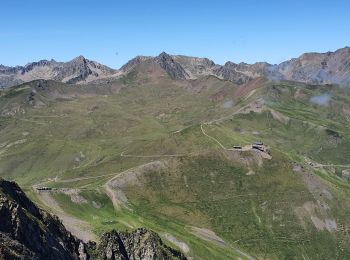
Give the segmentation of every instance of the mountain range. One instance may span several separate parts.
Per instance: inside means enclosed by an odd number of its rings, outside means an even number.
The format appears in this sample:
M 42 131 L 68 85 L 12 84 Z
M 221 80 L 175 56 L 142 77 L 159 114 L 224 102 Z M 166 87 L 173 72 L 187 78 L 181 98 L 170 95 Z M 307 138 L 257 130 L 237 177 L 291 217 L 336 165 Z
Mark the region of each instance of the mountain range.
M 137 56 L 129 61 L 119 69 L 113 69 L 99 63 L 92 61 L 80 56 L 68 62 L 58 62 L 54 60 L 44 60 L 30 63 L 24 66 L 11 67 L 0 65 L 0 87 L 5 88 L 38 79 L 53 80 L 71 84 L 78 84 L 99 83 L 103 80 L 114 80 L 130 72 L 138 66 L 142 66 L 143 63 L 152 64 L 159 67 L 169 75 L 173 80 L 193 79 L 197 79 L 201 77 L 210 75 L 239 84 L 243 84 L 253 79 L 260 77 L 265 77 L 271 80 L 287 80 L 313 84 L 335 84 L 343 86 L 350 86 L 350 47 L 344 47 L 333 52 L 319 53 L 314 52 L 302 54 L 300 57 L 285 61 L 279 64 L 271 64 L 264 62 L 257 62 L 253 64 L 228 62 L 223 65 L 215 64 L 211 59 L 185 56 L 181 55 L 170 55 L 164 52 L 155 57 L 147 56 Z
M 0 88 L 0 259 L 184 259 L 326 259 L 350 259 L 350 88 L 327 83 L 332 82 L 348 86 L 349 47 L 324 54 L 305 54 L 298 58 L 276 65 L 261 63 L 250 64 L 228 62 L 224 65 L 218 65 L 206 58 L 198 58 L 162 53 L 155 57 L 137 56 L 119 69 L 114 70 L 81 56 L 69 62 L 45 61 L 14 68 L 1 66 L 2 77 L 17 86 Z

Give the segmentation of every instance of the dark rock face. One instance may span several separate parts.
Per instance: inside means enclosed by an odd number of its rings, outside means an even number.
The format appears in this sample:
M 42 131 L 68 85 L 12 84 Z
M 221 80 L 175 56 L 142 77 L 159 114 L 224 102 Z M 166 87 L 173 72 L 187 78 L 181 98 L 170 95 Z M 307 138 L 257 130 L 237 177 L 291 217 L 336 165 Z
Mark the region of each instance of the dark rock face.
M 49 61 L 47 60 L 41 60 L 37 62 L 33 62 L 28 64 L 24 67 L 21 68 L 21 74 L 23 75 L 28 72 L 29 72 L 35 68 L 36 67 L 52 66 L 56 64 L 57 62 L 54 60 Z
M 167 246 L 162 242 L 160 238 L 155 232 L 149 231 L 143 228 L 140 228 L 132 232 L 118 232 L 114 230 L 110 232 L 104 234 L 101 239 L 101 242 L 98 248 L 98 252 L 99 258 L 105 260 L 120 259 L 125 260 L 129 259 L 132 260 L 141 259 L 146 260 L 157 259 L 161 260 L 164 259 L 187 259 L 182 253 Z
M 144 62 L 149 61 L 153 62 L 157 64 L 169 75 L 171 79 L 176 80 L 181 79 L 185 79 L 190 78 L 188 74 L 182 66 L 177 61 L 176 62 L 172 56 L 164 52 L 162 52 L 159 56 L 155 57 L 142 56 L 138 56 L 134 58 L 128 62 L 120 68 L 120 72 L 127 73 L 136 68 L 136 67 Z
M 160 55 L 155 58 L 155 60 L 160 66 L 160 67 L 164 69 L 172 79 L 185 79 L 189 77 L 189 76 L 187 73 L 180 64 L 175 61 L 174 60 L 170 55 L 164 52 L 163 51 Z
M 113 230 L 113 231 L 103 234 L 98 250 L 98 256 L 102 259 L 120 259 L 124 260 L 125 259 L 129 259 L 128 254 L 126 250 L 123 242 L 120 236 L 117 232 L 117 231 Z
M 37 208 L 34 203 L 29 200 L 17 184 L 0 179 L 0 259 L 88 259 L 86 245 L 67 231 L 57 217 L 51 215 Z
M 141 228 L 131 232 L 118 232 L 114 230 L 106 233 L 102 236 L 100 245 L 96 248 L 96 243 L 91 241 L 86 244 L 68 232 L 57 217 L 51 215 L 37 207 L 24 193 L 16 183 L 7 181 L 0 178 L 0 260 L 26 259 L 51 260 L 79 260 L 98 259 L 109 260 L 120 259 L 124 260 L 133 259 L 141 259 L 145 260 L 150 259 L 187 259 L 182 253 L 165 245 L 157 234 L 151 231 Z
M 221 66 L 216 69 L 213 71 L 214 75 L 215 75 L 223 79 L 231 81 L 238 84 L 243 84 L 247 82 L 252 78 L 246 75 L 241 72 L 237 72 L 236 67 L 237 64 L 235 64 L 231 62 L 227 62 L 224 66 Z

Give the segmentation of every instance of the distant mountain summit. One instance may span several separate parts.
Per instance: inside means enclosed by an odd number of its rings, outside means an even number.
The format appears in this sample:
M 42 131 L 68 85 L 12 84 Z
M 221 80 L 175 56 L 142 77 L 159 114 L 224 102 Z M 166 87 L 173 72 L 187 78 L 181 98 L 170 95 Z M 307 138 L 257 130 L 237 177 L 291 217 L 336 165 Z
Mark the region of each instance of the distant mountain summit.
M 137 56 L 129 61 L 119 69 L 113 69 L 99 63 L 92 61 L 80 56 L 68 62 L 58 62 L 54 60 L 43 60 L 22 66 L 11 67 L 0 65 L 0 87 L 10 87 L 21 83 L 39 79 L 53 80 L 73 84 L 84 84 L 92 82 L 100 82 L 99 79 L 112 79 L 117 78 L 141 67 L 150 67 L 159 66 L 171 79 L 175 80 L 196 79 L 200 77 L 210 75 L 239 84 L 244 84 L 255 78 L 264 77 L 274 80 L 288 80 L 314 84 L 337 84 L 343 86 L 350 86 L 350 47 L 345 47 L 334 52 L 320 53 L 308 53 L 302 54 L 299 58 L 295 58 L 275 65 L 264 62 L 258 62 L 254 64 L 227 62 L 223 65 L 219 65 L 206 58 L 202 58 L 179 55 L 170 55 L 164 52 L 155 57 L 147 56 Z
M 305 53 L 298 58 L 283 62 L 273 69 L 271 69 L 272 75 L 279 76 L 284 79 L 308 83 L 323 84 L 337 84 L 345 86 L 350 86 L 350 47 L 345 47 L 334 52 L 320 53 Z
M 35 80 L 40 79 L 53 80 L 72 84 L 79 83 L 87 83 L 96 79 L 111 76 L 117 72 L 117 71 L 106 66 L 87 59 L 82 56 L 79 56 L 68 62 L 58 62 L 54 60 L 43 60 L 30 63 L 24 66 L 18 66 L 14 67 L 0 66 L 0 87 L 8 87 Z

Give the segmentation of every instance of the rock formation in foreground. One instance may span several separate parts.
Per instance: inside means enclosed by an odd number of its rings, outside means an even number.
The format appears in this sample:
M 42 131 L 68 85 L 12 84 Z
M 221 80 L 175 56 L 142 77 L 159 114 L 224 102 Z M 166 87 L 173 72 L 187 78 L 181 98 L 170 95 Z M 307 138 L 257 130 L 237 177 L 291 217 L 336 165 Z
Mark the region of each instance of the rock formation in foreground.
M 108 260 L 121 259 L 186 259 L 182 253 L 163 244 L 159 236 L 155 233 L 142 228 L 136 230 L 132 232 L 118 232 L 114 230 L 106 233 L 102 237 L 100 243 L 96 249 L 93 242 L 86 244 L 67 231 L 59 219 L 43 210 L 39 209 L 23 192 L 16 183 L 7 181 L 0 178 L 0 260 L 25 259 L 48 259 L 52 260 L 59 259 L 75 259 L 79 260 L 92 259 L 104 259 Z
M 132 260 L 141 259 L 186 259 L 184 255 L 178 251 L 171 248 L 167 246 L 162 242 L 160 238 L 155 232 L 147 230 L 143 228 L 140 228 L 132 232 L 118 232 L 114 230 L 110 232 L 103 234 L 102 238 L 97 251 L 99 259 L 128 259 Z

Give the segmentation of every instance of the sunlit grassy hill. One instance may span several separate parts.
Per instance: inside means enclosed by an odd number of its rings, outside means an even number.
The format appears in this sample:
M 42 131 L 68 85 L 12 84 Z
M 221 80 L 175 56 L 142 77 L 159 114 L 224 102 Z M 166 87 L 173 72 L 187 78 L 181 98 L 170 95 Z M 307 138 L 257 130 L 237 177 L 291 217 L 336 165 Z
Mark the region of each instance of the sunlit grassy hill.
M 16 181 L 42 206 L 63 217 L 67 215 L 87 224 L 93 232 L 100 233 L 113 227 L 124 229 L 146 226 L 159 232 L 167 242 L 180 248 L 186 255 L 201 259 L 264 258 L 275 259 L 346 259 L 350 257 L 349 217 L 350 207 L 350 128 L 350 96 L 348 90 L 332 86 L 315 86 L 292 82 L 273 82 L 260 78 L 240 86 L 209 75 L 195 80 L 173 80 L 155 64 L 140 64 L 125 77 L 100 85 L 75 86 L 51 81 L 35 81 L 1 91 L 0 104 L 0 173 L 2 177 Z M 249 147 L 253 142 L 264 142 L 267 153 Z M 50 187 L 58 189 L 47 192 L 35 193 L 36 187 Z M 240 145 L 243 149 L 232 149 Z

